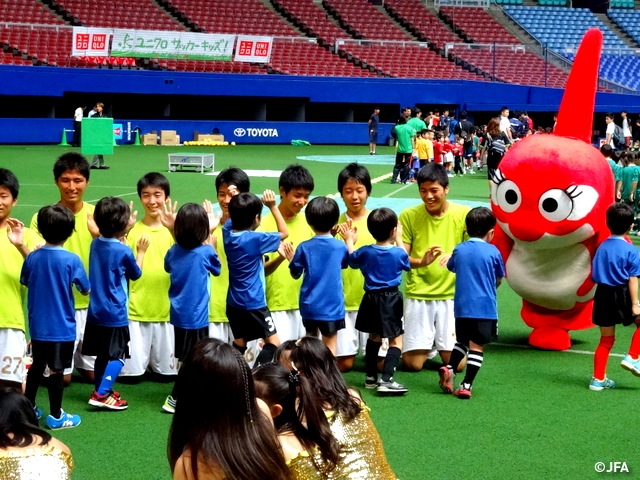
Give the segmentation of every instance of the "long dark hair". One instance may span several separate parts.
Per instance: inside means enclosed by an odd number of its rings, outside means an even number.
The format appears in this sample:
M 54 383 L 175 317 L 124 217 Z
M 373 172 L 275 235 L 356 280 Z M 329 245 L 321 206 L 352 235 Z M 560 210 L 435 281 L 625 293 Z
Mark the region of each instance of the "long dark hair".
M 317 400 L 320 405 L 331 407 L 336 413 L 342 414 L 347 422 L 352 420 L 361 412 L 361 405 L 350 392 L 338 368 L 336 359 L 323 342 L 314 337 L 306 336 L 295 342 L 295 346 L 291 351 L 290 357 L 293 364 L 301 374 L 309 379 Z
M 281 365 L 273 364 L 266 364 L 257 368 L 254 372 L 257 396 L 270 405 L 279 404 L 282 408 L 282 412 L 273 420 L 279 433 L 293 433 L 308 453 L 318 471 L 327 474 L 334 469 L 339 459 L 340 451 L 340 446 L 332 433 L 321 402 L 317 401 L 309 380 L 295 371 L 290 372 Z M 319 464 L 313 453 L 316 445 L 320 451 L 325 464 Z M 306 428 L 302 422 L 306 422 Z
M 45 445 L 52 439 L 51 435 L 38 427 L 38 421 L 33 406 L 29 400 L 23 395 L 10 388 L 2 388 L 0 391 L 0 448 L 19 447 L 26 447 L 32 445 L 38 438 L 41 438 L 40 445 Z
M 172 472 L 178 459 L 186 450 L 190 452 L 193 475 L 198 480 L 198 462 L 220 469 L 225 479 L 260 480 L 267 478 L 278 480 L 289 480 L 289 473 L 273 428 L 265 414 L 259 410 L 255 398 L 253 378 L 244 358 L 230 345 L 210 337 L 197 343 L 186 358 L 179 372 L 176 384 L 177 404 L 168 439 L 168 457 Z

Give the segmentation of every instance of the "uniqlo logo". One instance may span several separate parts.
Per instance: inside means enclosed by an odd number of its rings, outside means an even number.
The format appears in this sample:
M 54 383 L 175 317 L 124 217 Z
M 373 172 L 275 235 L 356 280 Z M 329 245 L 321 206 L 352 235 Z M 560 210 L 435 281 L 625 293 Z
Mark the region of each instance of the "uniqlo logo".
M 91 47 L 92 50 L 104 50 L 106 46 L 106 34 L 93 34 L 92 36 Z
M 261 57 L 265 57 L 268 55 L 269 47 L 269 43 L 267 42 L 256 42 L 255 56 Z
M 239 53 L 237 53 L 241 56 L 251 56 L 252 54 L 253 46 L 254 42 L 250 41 L 241 41 L 240 44 L 239 49 Z
M 87 50 L 89 47 L 89 34 L 79 34 L 77 35 L 76 36 L 76 49 L 79 50 Z

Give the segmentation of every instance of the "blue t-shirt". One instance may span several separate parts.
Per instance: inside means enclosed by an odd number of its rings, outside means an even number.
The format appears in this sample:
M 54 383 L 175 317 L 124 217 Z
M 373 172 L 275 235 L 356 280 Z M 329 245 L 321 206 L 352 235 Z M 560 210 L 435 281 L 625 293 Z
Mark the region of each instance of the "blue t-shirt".
M 289 266 L 291 274 L 297 278 L 304 273 L 299 299 L 300 312 L 303 319 L 321 321 L 333 321 L 345 319 L 344 295 L 341 270 L 347 268 L 349 256 L 345 243 L 332 237 L 329 233 L 325 235 L 317 235 L 310 239 L 301 243 L 296 249 L 294 257 Z
M 408 271 L 411 269 L 408 255 L 404 249 L 393 245 L 384 246 L 374 245 L 365 245 L 353 252 L 349 257 L 349 266 L 352 268 L 357 268 L 361 270 L 365 280 L 364 291 L 384 289 L 400 286 L 402 278 L 402 271 Z
M 178 244 L 174 244 L 165 255 L 164 265 L 165 271 L 169 273 L 170 279 L 169 297 L 170 301 L 170 323 L 177 327 L 188 330 L 194 330 L 207 327 L 209 323 L 208 317 L 210 297 L 210 274 L 216 276 L 220 275 L 221 264 L 213 246 L 209 245 L 200 245 L 190 250 L 185 249 Z
M 229 286 L 227 294 L 227 303 L 236 309 L 247 310 L 261 309 L 266 307 L 265 286 L 263 259 L 264 254 L 277 251 L 281 240 L 280 232 L 260 232 L 247 230 L 234 232 L 232 228 L 231 220 L 228 220 L 223 227 L 223 241 L 229 268 Z
M 502 258 L 496 247 L 478 238 L 472 238 L 456 246 L 447 264 L 447 268 L 456 274 L 455 283 L 454 308 L 454 317 L 459 318 L 471 318 L 491 320 L 497 320 L 496 284 L 498 279 L 504 277 L 505 270 Z
M 128 280 L 135 280 L 141 277 L 142 272 L 138 265 L 130 247 L 113 238 L 98 237 L 92 241 L 90 250 L 89 263 L 89 277 L 92 288 L 87 318 L 87 322 L 97 325 L 108 327 L 123 327 L 128 325 Z
M 632 244 L 628 243 L 622 236 L 611 236 L 603 242 L 597 249 L 592 264 L 592 278 L 595 283 L 607 285 L 613 287 L 628 284 L 629 277 L 640 277 L 640 255 L 637 248 Z
M 60 247 L 44 246 L 28 255 L 22 267 L 20 282 L 29 288 L 27 294 L 29 329 L 31 338 L 38 341 L 65 342 L 76 340 L 76 328 L 74 300 L 71 285 L 75 285 L 80 292 L 88 292 L 90 288 L 90 283 L 79 256 Z

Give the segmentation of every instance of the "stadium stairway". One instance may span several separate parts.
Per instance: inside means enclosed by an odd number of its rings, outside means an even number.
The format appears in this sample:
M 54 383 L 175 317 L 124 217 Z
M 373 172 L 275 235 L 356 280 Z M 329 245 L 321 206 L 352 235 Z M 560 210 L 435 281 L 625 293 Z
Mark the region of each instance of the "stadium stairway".
M 631 48 L 636 49 L 640 48 L 640 44 L 635 41 L 616 23 L 607 16 L 607 14 L 595 14 L 602 22 Z

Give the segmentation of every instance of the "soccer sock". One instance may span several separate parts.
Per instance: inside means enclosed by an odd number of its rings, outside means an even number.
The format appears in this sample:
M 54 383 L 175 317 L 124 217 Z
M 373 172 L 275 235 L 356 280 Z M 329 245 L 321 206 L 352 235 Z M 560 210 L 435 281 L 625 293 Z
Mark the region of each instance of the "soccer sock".
M 389 382 L 393 376 L 397 366 L 400 362 L 401 350 L 396 347 L 389 347 L 383 365 L 382 382 Z
M 99 396 L 104 396 L 110 393 L 114 384 L 124 365 L 124 359 L 118 359 L 116 360 L 110 360 L 107 365 L 101 382 L 97 392 Z
M 240 354 L 244 356 L 245 351 L 246 353 L 247 347 L 245 346 L 241 346 L 235 342 L 232 342 L 232 346 L 237 350 L 241 353 Z
M 630 345 L 628 353 L 635 361 L 640 355 L 640 327 L 635 330 L 632 336 Z
M 36 397 L 38 389 L 41 384 L 43 378 L 43 374 L 46 367 L 46 362 L 34 359 L 34 360 L 28 372 L 27 377 L 25 392 L 25 396 L 29 399 L 34 407 L 36 406 Z
M 377 361 L 380 348 L 382 344 L 381 342 L 376 342 L 369 338 L 368 338 L 366 343 L 365 350 L 365 372 L 366 376 L 371 377 L 377 377 L 378 372 Z
M 595 351 L 594 360 L 594 378 L 600 380 L 604 380 L 606 376 L 606 369 L 610 351 L 615 341 L 615 336 L 601 336 L 599 344 Z
M 463 383 L 471 385 L 475 378 L 482 365 L 483 361 L 483 352 L 471 350 L 469 350 L 465 377 Z
M 258 366 L 273 362 L 274 357 L 277 350 L 277 347 L 274 345 L 269 343 L 265 343 L 260 353 L 256 359 L 256 366 Z
M 47 387 L 48 389 L 50 409 L 50 415 L 57 419 L 61 418 L 61 407 L 64 388 L 64 375 L 62 372 L 53 374 L 50 375 Z
M 452 368 L 454 375 L 458 371 L 458 367 L 467 354 L 468 352 L 468 347 L 460 343 L 456 343 L 452 351 L 450 356 L 450 360 L 448 366 Z
M 94 365 L 94 381 L 95 391 L 98 392 L 104 376 L 107 365 L 109 361 L 108 358 L 103 358 L 105 357 L 97 356 Z

